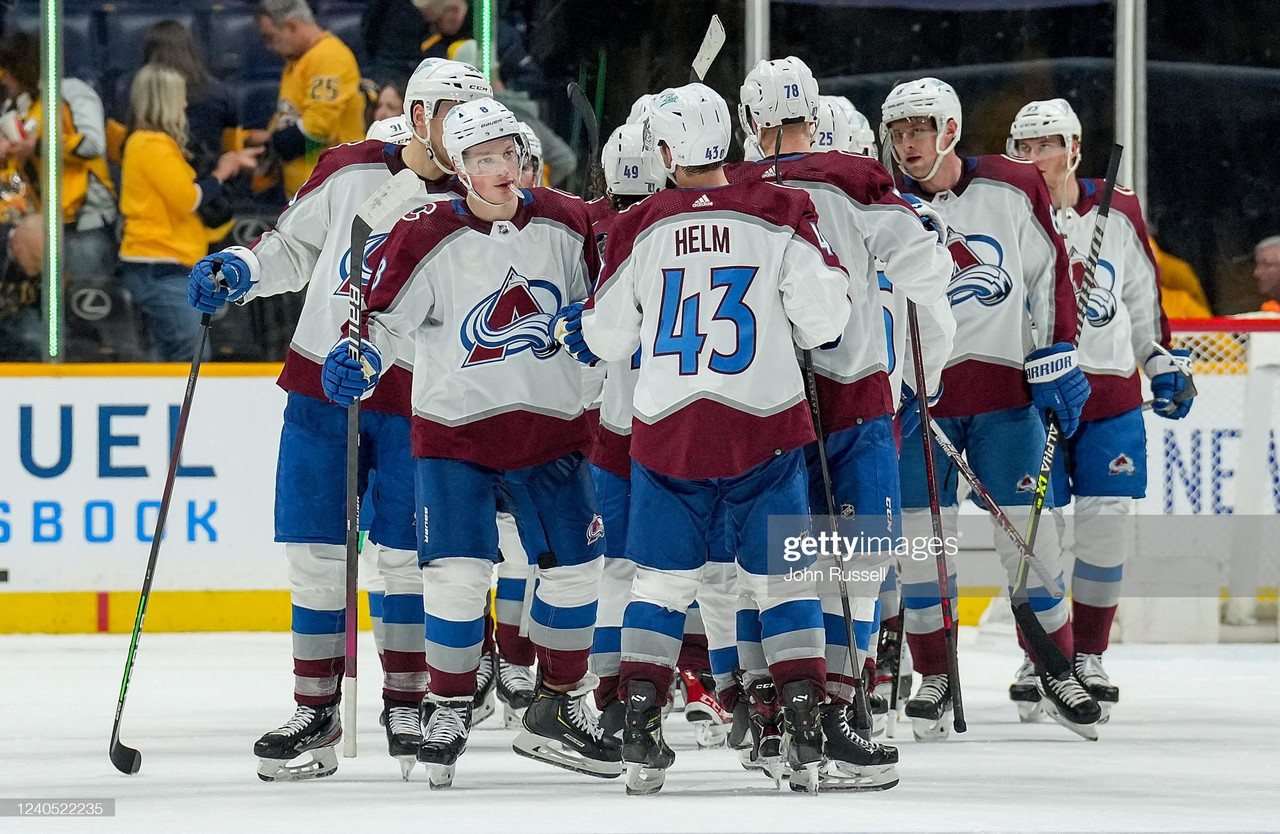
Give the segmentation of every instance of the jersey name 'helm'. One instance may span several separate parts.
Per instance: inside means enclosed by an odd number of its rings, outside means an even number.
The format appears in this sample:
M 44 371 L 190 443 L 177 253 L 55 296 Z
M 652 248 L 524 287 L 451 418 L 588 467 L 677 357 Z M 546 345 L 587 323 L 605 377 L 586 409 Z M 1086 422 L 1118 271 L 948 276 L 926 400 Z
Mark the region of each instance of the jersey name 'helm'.
M 818 121 L 819 98 L 818 85 L 809 68 L 798 58 L 791 56 L 783 59 L 759 61 L 749 72 L 740 89 L 739 117 L 744 131 L 758 137 L 760 129 L 779 127 L 784 124 L 802 122 L 813 124 Z
M 406 145 L 412 140 L 412 132 L 405 118 L 402 114 L 375 121 L 370 125 L 366 134 L 366 140 L 376 140 L 399 145 Z
M 1082 131 L 1080 120 L 1067 100 L 1059 98 L 1050 100 L 1033 101 L 1024 106 L 1016 115 L 1010 127 L 1010 135 L 1006 142 L 1006 151 L 1009 156 L 1018 157 L 1016 147 L 1017 141 L 1052 136 L 1060 137 L 1067 152 L 1072 152 L 1073 141 L 1081 139 Z M 1068 175 L 1078 166 L 1080 156 L 1078 148 L 1068 163 Z
M 465 151 L 478 145 L 500 138 L 511 137 L 514 141 L 519 158 L 514 174 L 518 177 L 528 157 L 529 150 L 521 129 L 520 123 L 506 107 L 492 98 L 481 98 L 459 104 L 450 110 L 444 121 L 442 140 L 450 161 L 459 178 L 469 191 L 475 192 L 470 178 L 478 172 L 468 171 L 464 155 Z M 487 201 L 477 193 L 477 198 Z
M 946 154 L 954 150 L 961 136 L 962 124 L 962 114 L 960 102 L 953 88 L 948 84 L 936 78 L 927 77 L 897 85 L 882 104 L 882 118 L 879 131 L 882 145 L 887 148 L 901 169 L 903 164 L 889 139 L 889 125 L 895 121 L 916 117 L 926 117 L 931 118 L 938 133 L 934 143 L 938 156 L 929 174 L 921 179 L 929 180 L 936 174 Z M 943 142 L 945 129 L 949 121 L 956 121 L 956 130 L 952 141 L 944 147 Z
M 404 112 L 407 124 L 414 138 L 424 143 L 430 157 L 440 168 L 448 173 L 454 173 L 448 160 L 440 158 L 434 153 L 430 141 L 430 126 L 424 135 L 418 135 L 413 127 L 413 110 L 416 105 L 423 104 L 427 121 L 435 116 L 441 102 L 447 101 L 464 102 L 494 95 L 491 86 L 474 66 L 457 61 L 438 58 L 427 58 L 421 61 L 407 82 L 404 100 Z
M 646 195 L 655 193 L 665 186 L 667 174 L 655 149 L 646 149 L 644 145 L 644 126 L 640 124 L 628 124 L 619 127 L 610 135 L 602 151 L 602 165 L 609 193 L 613 195 Z
M 727 104 L 714 90 L 702 83 L 693 83 L 680 87 L 667 89 L 657 95 L 650 105 L 649 114 L 645 122 L 645 146 L 660 154 L 659 143 L 665 144 L 671 152 L 671 164 L 666 167 L 667 174 L 674 176 L 676 166 L 689 167 L 721 163 L 726 159 L 731 139 L 731 128 Z
M 875 133 L 868 120 L 852 103 L 846 96 L 831 96 L 832 103 L 843 111 L 850 126 L 851 134 L 851 143 L 848 150 L 870 156 L 876 156 L 876 140 Z

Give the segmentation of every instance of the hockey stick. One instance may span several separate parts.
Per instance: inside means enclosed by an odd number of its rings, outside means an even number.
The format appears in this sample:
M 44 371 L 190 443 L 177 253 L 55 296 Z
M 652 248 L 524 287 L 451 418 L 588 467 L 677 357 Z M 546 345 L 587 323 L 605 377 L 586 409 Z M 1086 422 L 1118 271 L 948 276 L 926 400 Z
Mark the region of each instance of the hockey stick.
M 576 82 L 569 82 L 567 90 L 571 105 L 583 123 L 587 133 L 590 152 L 590 162 L 581 195 L 585 199 L 592 199 L 597 196 L 594 191 L 599 178 L 596 173 L 601 169 L 600 152 L 600 135 L 598 118 L 582 87 Z
M 895 633 L 896 637 L 896 649 L 890 665 L 892 678 L 890 701 L 885 732 L 888 738 L 894 738 L 896 725 L 898 718 L 899 684 L 905 636 L 905 597 L 901 585 L 900 571 L 898 575 L 899 591 L 899 603 Z
M 109 749 L 110 760 L 117 770 L 127 775 L 138 773 L 142 762 L 141 752 L 122 743 L 119 738 L 123 710 L 143 624 L 173 491 L 197 381 L 211 324 L 212 313 L 202 313 L 199 333 L 176 428 L 174 441 L 145 573 L 116 709 Z M 221 258 L 213 258 L 212 278 L 218 283 L 223 262 Z
M 707 72 L 726 41 L 725 29 L 718 15 L 713 15 L 700 46 L 692 62 L 689 83 L 700 82 L 704 80 Z
M 344 691 L 342 700 L 343 756 L 349 758 L 357 757 L 357 676 L 359 525 L 359 479 L 360 399 L 356 398 L 347 408 L 346 494 L 346 569 Z M 419 191 L 419 179 L 412 169 L 406 168 L 390 178 L 361 205 L 352 221 L 350 257 L 348 270 L 349 308 L 347 341 L 349 357 L 364 365 L 361 348 L 364 283 L 365 250 L 373 228 L 388 225 L 404 203 Z M 366 366 L 366 379 L 370 371 Z
M 958 624 L 954 619 L 951 598 L 951 579 L 944 546 L 945 539 L 941 516 L 938 481 L 934 461 L 930 428 L 933 424 L 929 411 L 927 384 L 924 366 L 916 303 L 908 300 L 908 321 L 913 354 L 918 406 L 920 413 L 924 461 L 932 524 L 939 589 L 949 684 L 953 707 L 953 728 L 958 734 L 967 730 L 961 692 L 958 663 L 957 634 Z M 896 696 L 897 679 L 893 683 Z

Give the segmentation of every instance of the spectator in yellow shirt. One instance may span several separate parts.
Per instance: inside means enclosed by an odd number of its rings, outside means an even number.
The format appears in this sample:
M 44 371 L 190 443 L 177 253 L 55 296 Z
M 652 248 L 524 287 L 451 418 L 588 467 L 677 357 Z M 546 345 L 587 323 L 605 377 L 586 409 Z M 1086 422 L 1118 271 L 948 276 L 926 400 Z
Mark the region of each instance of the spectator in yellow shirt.
M 318 26 L 306 0 L 259 0 L 256 9 L 258 27 L 269 49 L 285 58 L 277 109 L 267 130 L 250 131 L 245 144 L 267 146 L 270 159 L 278 162 L 286 195 L 292 197 L 311 174 L 321 152 L 331 146 L 363 140 L 365 132 L 363 113 L 365 102 L 360 89 L 360 73 L 353 53 L 341 40 Z
M 200 314 L 187 304 L 187 276 L 193 264 L 208 253 L 209 235 L 197 212 L 202 202 L 216 197 L 227 178 L 254 167 L 260 148 L 222 154 L 209 177 L 198 178 L 186 155 L 188 145 L 184 78 L 174 70 L 149 63 L 135 76 L 130 93 L 130 133 L 125 142 L 122 167 L 121 210 L 125 218 L 123 238 L 120 249 L 121 274 L 143 321 L 142 344 L 159 361 L 189 361 L 198 334 Z
M 61 81 L 60 129 L 62 134 L 61 208 L 64 225 L 63 277 L 69 281 L 101 284 L 109 280 L 115 269 L 114 227 L 117 217 L 115 196 L 105 158 L 107 141 L 102 101 L 90 86 L 79 79 L 65 78 Z M 22 127 L 20 136 L 0 139 L 0 153 L 24 181 L 29 192 L 41 203 L 43 165 L 41 137 L 44 132 L 39 38 L 20 31 L 7 34 L 0 42 L 0 82 Z
M 1149 242 L 1157 263 L 1163 309 L 1168 319 L 1186 319 L 1209 318 L 1212 313 L 1200 281 L 1194 270 L 1189 263 L 1161 250 L 1153 237 Z

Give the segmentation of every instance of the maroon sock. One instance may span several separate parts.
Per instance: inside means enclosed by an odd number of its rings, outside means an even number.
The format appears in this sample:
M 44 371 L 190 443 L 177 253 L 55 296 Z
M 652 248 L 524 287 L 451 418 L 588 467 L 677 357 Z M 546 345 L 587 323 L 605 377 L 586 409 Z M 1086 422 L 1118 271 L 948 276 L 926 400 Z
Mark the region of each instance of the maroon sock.
M 521 666 L 532 666 L 536 659 L 536 648 L 531 638 L 519 636 L 519 626 L 498 623 L 496 642 L 499 655 L 509 663 Z
M 694 634 L 686 633 L 683 637 L 680 653 L 677 662 L 677 668 L 694 671 L 706 671 L 711 669 L 709 658 L 707 638 L 705 634 Z
M 1112 624 L 1116 611 L 1116 606 L 1096 607 L 1073 601 L 1073 633 L 1076 651 L 1083 654 L 1103 654 L 1109 646 L 1109 637 Z
M 941 628 L 925 634 L 906 633 L 906 638 L 910 651 L 915 672 L 922 675 L 947 674 L 948 670 L 946 646 L 944 632 Z

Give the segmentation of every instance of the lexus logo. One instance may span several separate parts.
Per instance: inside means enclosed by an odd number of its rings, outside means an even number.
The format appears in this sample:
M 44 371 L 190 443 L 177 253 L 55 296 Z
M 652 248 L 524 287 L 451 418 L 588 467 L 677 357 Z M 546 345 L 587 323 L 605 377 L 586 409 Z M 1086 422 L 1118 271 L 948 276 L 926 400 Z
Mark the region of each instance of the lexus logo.
M 111 314 L 113 304 L 110 295 L 104 290 L 92 287 L 83 287 L 72 291 L 69 302 L 70 310 L 79 318 L 88 321 L 101 321 Z

